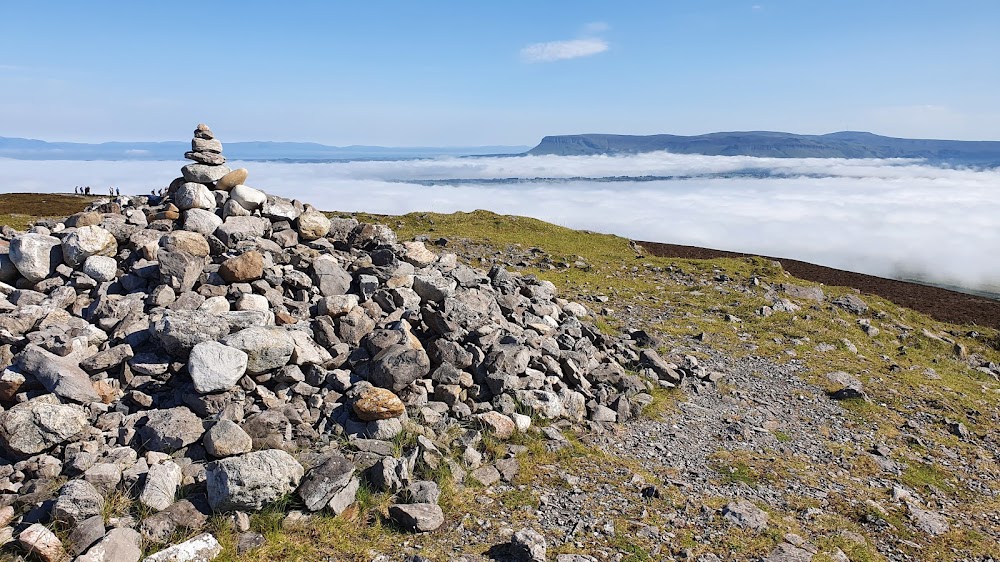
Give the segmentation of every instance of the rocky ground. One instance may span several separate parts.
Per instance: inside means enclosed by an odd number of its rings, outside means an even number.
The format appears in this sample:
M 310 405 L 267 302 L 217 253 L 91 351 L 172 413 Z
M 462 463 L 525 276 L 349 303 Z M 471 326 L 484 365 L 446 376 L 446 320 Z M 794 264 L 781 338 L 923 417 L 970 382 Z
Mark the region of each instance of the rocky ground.
M 742 257 L 709 261 L 656 257 L 630 241 L 485 213 L 383 217 L 322 212 L 247 186 L 248 170 L 230 170 L 210 129 L 198 127 L 183 173 L 163 199 L 101 200 L 68 218 L 26 221 L 22 215 L 0 235 L 0 489 L 0 555 L 13 559 L 146 560 L 270 559 L 394 561 L 584 560 L 991 560 L 1000 549 L 998 486 L 1000 341 L 994 328 L 942 323 L 881 298 L 795 279 L 769 259 Z

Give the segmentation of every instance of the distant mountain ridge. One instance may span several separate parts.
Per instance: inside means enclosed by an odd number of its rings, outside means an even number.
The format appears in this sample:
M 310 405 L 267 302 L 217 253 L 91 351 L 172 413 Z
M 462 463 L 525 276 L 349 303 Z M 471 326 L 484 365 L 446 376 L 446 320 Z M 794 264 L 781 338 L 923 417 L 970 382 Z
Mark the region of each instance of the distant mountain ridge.
M 288 142 L 250 141 L 225 143 L 225 155 L 231 160 L 298 160 L 303 161 L 359 159 L 416 158 L 426 157 L 507 154 L 522 154 L 529 146 L 407 147 L 353 146 L 339 147 L 307 142 Z M 108 142 L 96 144 L 67 142 L 50 142 L 33 139 L 0 137 L 0 158 L 36 160 L 174 160 L 190 148 L 189 143 L 178 141 L 150 142 Z
M 751 131 L 747 132 L 722 132 L 691 136 L 683 136 L 666 134 L 644 136 L 601 134 L 590 134 L 547 136 L 526 154 L 535 155 L 572 155 L 631 154 L 656 151 L 664 151 L 683 154 L 793 158 L 922 158 L 935 161 L 970 164 L 1000 164 L 1000 141 L 965 141 L 892 138 L 865 132 L 846 131 L 820 135 L 803 135 L 781 132 Z

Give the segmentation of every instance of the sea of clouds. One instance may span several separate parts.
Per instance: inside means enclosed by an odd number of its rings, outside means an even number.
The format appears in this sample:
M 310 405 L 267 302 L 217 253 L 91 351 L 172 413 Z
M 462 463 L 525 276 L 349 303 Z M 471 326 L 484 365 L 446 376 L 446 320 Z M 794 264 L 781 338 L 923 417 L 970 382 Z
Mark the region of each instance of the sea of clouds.
M 248 184 L 278 195 L 300 199 L 322 209 L 397 214 L 418 211 L 452 212 L 485 209 L 499 213 L 525 215 L 575 228 L 606 232 L 638 239 L 780 256 L 881 276 L 919 278 L 976 289 L 1000 291 L 1000 169 L 946 168 L 910 160 L 785 159 L 648 153 L 628 156 L 536 156 L 316 163 L 232 162 L 250 169 Z M 74 185 L 90 185 L 98 195 L 114 184 L 124 193 L 144 193 L 166 186 L 178 173 L 181 162 L 27 161 L 0 159 L 0 192 L 72 192 Z

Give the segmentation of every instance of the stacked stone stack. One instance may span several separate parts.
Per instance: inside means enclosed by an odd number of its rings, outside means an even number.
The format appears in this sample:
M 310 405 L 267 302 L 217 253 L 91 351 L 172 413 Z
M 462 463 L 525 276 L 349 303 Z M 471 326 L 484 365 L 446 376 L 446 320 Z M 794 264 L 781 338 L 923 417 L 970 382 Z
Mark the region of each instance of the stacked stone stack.
M 96 562 L 112 551 L 138 552 L 139 537 L 156 544 L 204 527 L 211 512 L 236 512 L 236 519 L 294 492 L 308 511 L 342 512 L 353 503 L 361 482 L 394 494 L 397 502 L 389 512 L 401 527 L 422 533 L 444 524 L 437 484 L 419 478 L 446 462 L 456 480 L 468 478 L 487 486 L 510 481 L 518 469 L 516 459 L 483 457 L 484 432 L 502 440 L 531 427 L 530 414 L 586 428 L 633 418 L 651 399 L 647 389 L 681 379 L 676 366 L 650 356 L 647 378 L 626 371 L 621 364 L 640 360 L 636 351 L 585 323 L 586 308 L 558 298 L 553 284 L 496 267 L 488 272 L 461 265 L 453 254 L 437 255 L 418 241 L 400 243 L 390 228 L 346 218 L 330 219 L 310 206 L 247 187 L 245 170 L 234 177 L 222 163 L 199 162 L 184 167 L 185 181 L 166 201 L 154 206 L 137 197 L 112 212 L 86 211 L 62 221 L 40 221 L 27 233 L 0 231 L 0 307 L 0 506 L 16 506 L 0 523 L 0 535 L 17 536 L 25 548 L 69 549 Z M 144 508 L 131 517 L 103 519 L 106 497 L 131 490 Z M 222 146 L 205 126 L 198 126 L 190 158 L 219 162 Z M 40 523 L 55 522 L 78 530 L 65 546 Z M 392 443 L 404 431 L 414 438 L 401 454 Z M 198 536 L 214 553 L 218 543 Z

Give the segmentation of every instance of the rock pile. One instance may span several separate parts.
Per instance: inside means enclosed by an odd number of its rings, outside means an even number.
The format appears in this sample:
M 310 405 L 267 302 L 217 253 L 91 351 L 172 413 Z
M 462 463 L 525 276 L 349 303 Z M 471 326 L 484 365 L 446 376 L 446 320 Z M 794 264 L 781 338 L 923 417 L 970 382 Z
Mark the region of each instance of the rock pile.
M 8 506 L 0 526 L 44 559 L 56 560 L 67 551 L 83 560 L 138 559 L 140 539 L 162 544 L 178 530 L 202 529 L 210 512 L 237 512 L 237 519 L 293 492 L 309 511 L 343 512 L 353 503 L 361 481 L 397 494 L 389 515 L 404 529 L 430 531 L 444 524 L 437 485 L 419 476 L 446 463 L 455 479 L 473 478 L 487 485 L 514 476 L 518 464 L 510 458 L 483 462 L 483 433 L 506 439 L 530 426 L 532 416 L 591 424 L 628 420 L 649 403 L 651 382 L 621 367 L 639 357 L 581 320 L 587 309 L 557 298 L 553 284 L 495 267 L 487 273 L 458 263 L 454 254 L 434 254 L 420 242 L 399 242 L 391 229 L 346 218 L 329 218 L 307 205 L 246 186 L 247 170 L 228 170 L 220 143 L 205 125 L 197 126 L 182 174 L 159 205 L 139 197 L 84 212 L 62 221 L 41 221 L 25 233 L 4 232 L 10 248 L 0 245 L 0 505 Z M 127 493 L 146 508 L 104 518 L 109 497 Z M 185 549 L 218 553 L 212 536 L 198 536 Z M 73 530 L 64 545 L 43 525 L 51 522 Z M 392 441 L 405 432 L 416 445 L 399 452 Z M 679 374 L 648 357 L 663 379 Z M 246 537 L 240 544 L 259 544 L 259 537 Z

